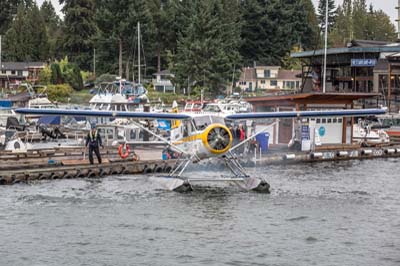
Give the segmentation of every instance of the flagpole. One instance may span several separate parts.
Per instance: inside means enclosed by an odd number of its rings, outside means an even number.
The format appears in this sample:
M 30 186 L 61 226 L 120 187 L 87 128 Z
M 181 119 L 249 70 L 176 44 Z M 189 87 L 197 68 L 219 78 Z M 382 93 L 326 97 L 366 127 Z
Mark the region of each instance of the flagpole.
M 323 79 L 323 93 L 327 92 L 326 91 L 326 76 L 327 58 L 327 49 L 328 31 L 328 0 L 326 0 L 326 4 L 325 9 L 326 7 L 325 18 L 325 36 L 324 53 L 324 62 Z

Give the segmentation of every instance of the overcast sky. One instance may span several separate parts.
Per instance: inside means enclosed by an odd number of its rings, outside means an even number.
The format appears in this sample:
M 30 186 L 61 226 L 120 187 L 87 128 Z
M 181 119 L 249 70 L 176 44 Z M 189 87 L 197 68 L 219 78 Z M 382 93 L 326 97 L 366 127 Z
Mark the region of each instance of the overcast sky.
M 396 24 L 395 20 L 397 16 L 397 12 L 395 8 L 397 6 L 398 0 L 367 0 L 368 4 L 372 3 L 376 10 L 377 9 L 382 9 L 386 13 L 392 18 L 392 22 L 396 25 Z M 60 11 L 61 7 L 58 0 L 51 0 L 51 1 L 58 12 Z M 342 4 L 344 0 L 335 0 L 336 4 L 337 5 Z M 317 7 L 318 5 L 319 0 L 312 0 L 315 6 Z M 42 4 L 44 0 L 36 0 L 39 5 L 41 5 Z

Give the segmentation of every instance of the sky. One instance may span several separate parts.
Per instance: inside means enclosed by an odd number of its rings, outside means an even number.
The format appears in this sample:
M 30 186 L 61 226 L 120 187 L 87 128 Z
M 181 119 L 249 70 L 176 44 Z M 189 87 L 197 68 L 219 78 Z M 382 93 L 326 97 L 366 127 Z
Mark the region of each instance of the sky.
M 395 25 L 397 25 L 395 21 L 397 17 L 397 10 L 394 8 L 398 5 L 398 0 L 367 0 L 368 4 L 372 3 L 375 9 L 381 9 L 391 17 L 392 21 Z M 58 13 L 60 14 L 60 11 L 61 7 L 59 3 L 59 0 L 51 0 L 52 3 Z M 336 6 L 342 4 L 344 0 L 335 0 L 336 4 Z M 318 5 L 319 0 L 312 0 L 316 8 Z M 36 2 L 40 5 L 42 4 L 44 0 L 36 0 Z

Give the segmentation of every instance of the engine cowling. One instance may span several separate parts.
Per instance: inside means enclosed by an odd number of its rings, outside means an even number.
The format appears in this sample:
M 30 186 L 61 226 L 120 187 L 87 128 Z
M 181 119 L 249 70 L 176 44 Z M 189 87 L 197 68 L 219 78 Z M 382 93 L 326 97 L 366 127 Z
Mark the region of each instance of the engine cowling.
M 231 148 L 232 142 L 232 135 L 230 131 L 225 125 L 219 124 L 213 124 L 209 126 L 208 126 L 202 135 L 202 141 L 204 145 L 212 154 L 216 154 L 217 155 L 222 154 L 226 152 Z

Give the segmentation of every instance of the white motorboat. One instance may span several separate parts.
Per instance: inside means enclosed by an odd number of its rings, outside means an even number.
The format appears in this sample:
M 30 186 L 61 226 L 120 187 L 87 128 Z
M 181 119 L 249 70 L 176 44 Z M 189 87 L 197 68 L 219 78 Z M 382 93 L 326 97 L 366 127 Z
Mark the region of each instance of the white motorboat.
M 382 129 L 371 129 L 371 126 L 368 124 L 364 124 L 362 120 L 360 122 L 353 125 L 353 142 L 359 143 L 364 145 L 379 144 L 383 144 L 388 143 L 390 142 L 390 138 L 388 134 Z

